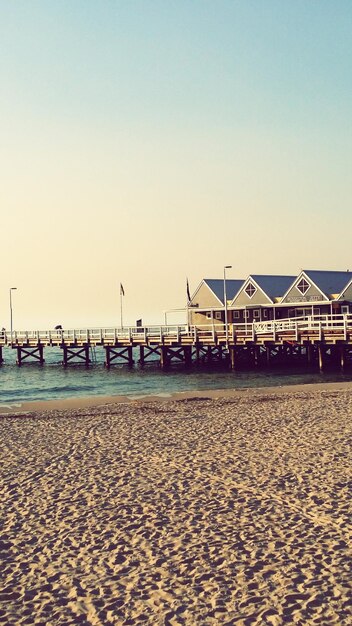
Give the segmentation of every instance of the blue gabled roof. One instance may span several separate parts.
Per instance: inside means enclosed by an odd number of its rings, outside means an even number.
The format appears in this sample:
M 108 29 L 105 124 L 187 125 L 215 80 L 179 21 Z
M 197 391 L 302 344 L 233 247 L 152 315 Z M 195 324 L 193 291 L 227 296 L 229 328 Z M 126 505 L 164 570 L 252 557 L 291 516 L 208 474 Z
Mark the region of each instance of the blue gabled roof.
M 296 276 L 268 275 L 257 275 L 251 274 L 249 278 L 252 278 L 260 287 L 272 300 L 275 298 L 282 297 L 286 292 L 292 284 L 296 278 Z
M 325 295 L 340 294 L 352 278 L 352 273 L 347 271 L 303 270 L 307 277 L 311 279 L 315 284 Z
M 222 303 L 224 305 L 224 283 L 223 279 L 203 279 L 204 281 Z M 226 279 L 226 290 L 227 300 L 232 300 L 243 284 L 245 279 Z

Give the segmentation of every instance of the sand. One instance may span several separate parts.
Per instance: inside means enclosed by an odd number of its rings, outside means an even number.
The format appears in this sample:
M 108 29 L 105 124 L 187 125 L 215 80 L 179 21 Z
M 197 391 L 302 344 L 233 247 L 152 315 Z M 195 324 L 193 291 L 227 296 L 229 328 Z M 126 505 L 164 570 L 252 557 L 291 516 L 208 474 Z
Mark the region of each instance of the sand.
M 1 532 L 2 581 L 0 623 L 8 625 L 172 625 L 265 625 L 298 624 L 302 626 L 335 624 L 341 626 L 352 624 L 351 583 L 351 497 L 352 387 L 326 387 L 265 391 L 187 396 L 162 400 L 135 401 L 32 412 L 17 413 L 0 417 L 1 465 Z

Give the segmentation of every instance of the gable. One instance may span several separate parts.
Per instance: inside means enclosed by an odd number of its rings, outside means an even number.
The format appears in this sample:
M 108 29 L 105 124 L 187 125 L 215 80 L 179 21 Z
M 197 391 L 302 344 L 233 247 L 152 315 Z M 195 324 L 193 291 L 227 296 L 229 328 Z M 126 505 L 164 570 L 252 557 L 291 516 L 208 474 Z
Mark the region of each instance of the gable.
M 338 298 L 339 300 L 343 300 L 352 301 L 352 282 L 351 280 L 342 291 Z
M 223 306 L 223 304 L 213 292 L 205 281 L 203 280 L 199 287 L 192 298 L 191 303 L 194 307 L 196 305 L 200 308 L 210 308 Z
M 276 301 L 280 300 L 290 287 L 295 279 L 295 276 L 279 275 L 251 275 L 251 277 L 256 283 L 263 291 L 272 301 Z
M 326 297 L 313 282 L 311 278 L 307 276 L 305 272 L 301 272 L 291 287 L 281 300 L 281 303 L 291 303 L 312 302 L 316 302 L 328 299 Z
M 271 300 L 263 291 L 253 278 L 249 277 L 245 282 L 240 290 L 231 303 L 231 307 L 236 307 L 262 305 L 272 304 Z M 255 290 L 251 296 L 250 294 L 250 286 L 254 286 Z

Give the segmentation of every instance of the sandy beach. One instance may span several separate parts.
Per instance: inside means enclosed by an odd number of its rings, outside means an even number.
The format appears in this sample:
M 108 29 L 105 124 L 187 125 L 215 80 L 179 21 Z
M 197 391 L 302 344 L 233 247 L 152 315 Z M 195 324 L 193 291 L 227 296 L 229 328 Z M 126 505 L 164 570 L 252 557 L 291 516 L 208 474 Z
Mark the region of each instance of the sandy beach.
M 352 624 L 351 494 L 352 384 L 342 384 L 236 392 L 201 392 L 160 399 L 97 401 L 18 407 L 0 417 L 1 443 L 1 535 L 2 581 L 0 623 L 13 626 L 126 625 L 214 626 L 235 624 L 241 626 L 295 624 L 302 626 L 335 624 L 341 626 Z

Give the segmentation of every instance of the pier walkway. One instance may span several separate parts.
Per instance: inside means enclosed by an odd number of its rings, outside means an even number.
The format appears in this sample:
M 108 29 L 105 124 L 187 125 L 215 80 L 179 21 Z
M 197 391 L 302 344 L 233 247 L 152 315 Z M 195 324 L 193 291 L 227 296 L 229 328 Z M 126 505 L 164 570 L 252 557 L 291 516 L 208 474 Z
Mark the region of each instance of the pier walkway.
M 21 331 L 2 331 L 0 335 L 0 362 L 3 362 L 4 353 L 3 348 L 17 349 L 17 364 L 22 365 L 24 361 L 33 360 L 44 364 L 44 348 L 59 347 L 63 354 L 62 364 L 66 366 L 70 361 L 81 362 L 88 366 L 91 361 L 91 350 L 98 346 L 105 348 L 105 366 L 109 367 L 114 363 L 126 362 L 132 366 L 137 348 L 139 352 L 138 362 L 142 365 L 152 359 L 158 359 L 162 368 L 166 367 L 174 361 L 181 362 L 188 366 L 195 362 L 205 362 L 226 361 L 234 369 L 239 365 L 254 365 L 269 364 L 276 361 L 284 362 L 294 359 L 318 364 L 321 370 L 327 361 L 336 362 L 343 368 L 352 361 L 352 314 L 338 315 L 314 316 L 257 322 L 244 324 L 230 324 L 226 325 L 219 323 L 203 326 L 173 325 L 140 327 Z

